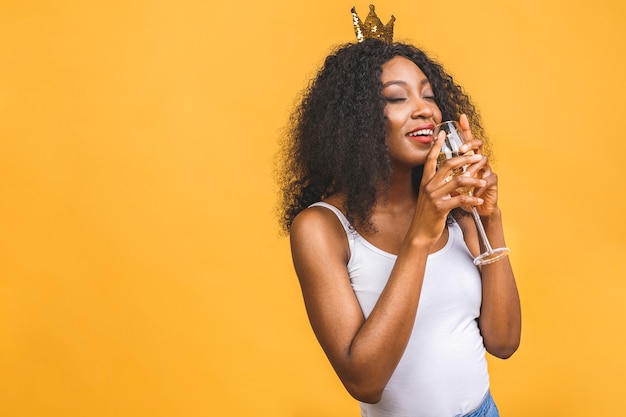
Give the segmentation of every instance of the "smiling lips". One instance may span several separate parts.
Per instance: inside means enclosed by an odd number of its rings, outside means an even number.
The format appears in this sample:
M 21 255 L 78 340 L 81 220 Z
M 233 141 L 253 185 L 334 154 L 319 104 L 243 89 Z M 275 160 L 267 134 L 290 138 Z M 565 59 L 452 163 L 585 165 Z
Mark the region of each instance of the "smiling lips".
M 434 140 L 433 133 L 434 133 L 433 128 L 429 127 L 425 128 L 422 127 L 414 130 L 406 134 L 411 139 L 421 143 L 427 144 L 431 144 Z

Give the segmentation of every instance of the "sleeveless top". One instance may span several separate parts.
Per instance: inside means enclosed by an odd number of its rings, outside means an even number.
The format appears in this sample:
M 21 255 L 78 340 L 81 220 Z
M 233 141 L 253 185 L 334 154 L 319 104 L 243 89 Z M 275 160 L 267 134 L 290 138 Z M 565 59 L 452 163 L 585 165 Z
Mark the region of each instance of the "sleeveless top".
M 362 417 L 450 417 L 468 413 L 478 406 L 489 390 L 489 380 L 484 343 L 476 320 L 479 316 L 482 296 L 481 276 L 466 245 L 459 225 L 454 221 L 448 225 L 449 233 L 448 241 L 442 249 L 428 256 L 423 284 L 412 334 L 404 353 L 385 389 L 380 402 L 376 404 L 360 403 Z M 320 202 L 312 205 L 328 208 L 336 214 L 347 233 L 350 255 L 347 266 L 350 282 L 365 317 L 369 316 L 386 284 L 397 257 L 374 246 L 353 229 L 342 212 L 330 204 Z

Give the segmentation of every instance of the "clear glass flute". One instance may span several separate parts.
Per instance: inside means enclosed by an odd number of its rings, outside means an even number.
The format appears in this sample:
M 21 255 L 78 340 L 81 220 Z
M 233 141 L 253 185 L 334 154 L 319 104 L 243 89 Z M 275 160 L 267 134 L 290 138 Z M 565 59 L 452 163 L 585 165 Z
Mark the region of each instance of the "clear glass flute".
M 437 170 L 447 160 L 460 155 L 459 149 L 466 139 L 458 123 L 454 121 L 446 121 L 436 126 L 433 137 L 437 138 L 440 132 L 444 131 L 446 135 L 445 143 L 443 145 L 437 160 Z M 507 256 L 510 251 L 507 247 L 497 248 L 493 249 L 487 237 L 480 217 L 475 207 L 472 207 L 471 212 L 481 239 L 486 251 L 477 257 L 473 261 L 475 265 L 484 265 L 492 263 L 503 257 Z M 461 194 L 466 194 L 471 196 L 473 192 L 473 187 L 459 187 L 456 191 Z M 454 170 L 447 179 L 449 181 L 453 176 L 462 174 L 467 170 L 467 165 Z

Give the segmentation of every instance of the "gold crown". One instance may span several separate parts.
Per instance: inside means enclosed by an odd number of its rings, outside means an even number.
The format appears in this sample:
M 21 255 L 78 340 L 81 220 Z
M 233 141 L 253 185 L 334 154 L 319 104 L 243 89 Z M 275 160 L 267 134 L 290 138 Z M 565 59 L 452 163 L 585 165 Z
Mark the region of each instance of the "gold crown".
M 375 13 L 375 5 L 369 5 L 370 10 L 367 17 L 364 22 L 357 15 L 355 7 L 352 7 L 351 11 L 353 18 L 353 23 L 356 36 L 359 43 L 366 39 L 378 39 L 391 44 L 393 40 L 393 26 L 396 18 L 392 15 L 388 23 L 385 26 Z

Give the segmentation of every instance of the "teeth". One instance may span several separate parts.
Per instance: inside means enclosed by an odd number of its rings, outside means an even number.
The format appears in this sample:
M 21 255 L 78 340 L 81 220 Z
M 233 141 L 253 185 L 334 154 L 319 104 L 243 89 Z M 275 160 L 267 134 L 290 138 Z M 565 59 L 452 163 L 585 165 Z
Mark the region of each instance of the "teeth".
M 433 130 L 431 129 L 423 129 L 413 132 L 409 133 L 409 136 L 430 136 L 433 134 Z

